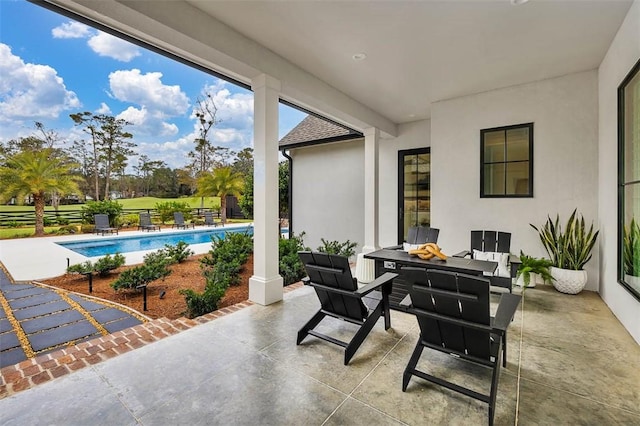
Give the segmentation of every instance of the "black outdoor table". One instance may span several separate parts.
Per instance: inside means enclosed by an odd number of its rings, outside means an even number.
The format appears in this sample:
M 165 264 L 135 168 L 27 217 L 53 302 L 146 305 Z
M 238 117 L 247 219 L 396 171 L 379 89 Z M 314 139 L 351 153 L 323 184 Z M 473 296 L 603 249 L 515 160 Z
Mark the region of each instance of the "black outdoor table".
M 398 273 L 398 277 L 394 279 L 389 298 L 390 308 L 398 310 L 405 310 L 400 306 L 400 302 L 405 298 L 409 291 L 409 286 L 404 278 L 401 267 L 406 266 L 417 267 L 427 269 L 438 269 L 473 275 L 481 275 L 485 272 L 490 273 L 494 272 L 497 267 L 497 263 L 490 261 L 484 261 L 455 257 L 449 257 L 445 260 L 434 258 L 427 260 L 421 259 L 416 256 L 411 256 L 406 252 L 402 250 L 387 249 L 383 249 L 365 254 L 364 257 L 375 261 L 375 276 L 378 277 L 386 272 Z

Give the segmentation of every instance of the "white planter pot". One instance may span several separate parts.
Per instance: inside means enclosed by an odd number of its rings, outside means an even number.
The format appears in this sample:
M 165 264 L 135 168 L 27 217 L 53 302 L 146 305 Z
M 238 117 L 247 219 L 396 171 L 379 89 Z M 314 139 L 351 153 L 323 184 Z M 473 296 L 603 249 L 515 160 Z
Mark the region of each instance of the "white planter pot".
M 530 278 L 529 285 L 525 287 L 530 288 L 535 287 L 537 283 L 539 283 L 540 278 L 539 274 L 536 274 L 532 273 L 531 275 L 530 273 Z M 520 287 L 524 287 L 524 279 L 522 275 L 520 275 L 517 279 L 515 284 Z
M 550 272 L 554 279 L 552 282 L 554 287 L 560 292 L 568 294 L 577 294 L 582 291 L 587 281 L 587 272 L 584 270 L 569 270 L 555 267 L 551 267 Z

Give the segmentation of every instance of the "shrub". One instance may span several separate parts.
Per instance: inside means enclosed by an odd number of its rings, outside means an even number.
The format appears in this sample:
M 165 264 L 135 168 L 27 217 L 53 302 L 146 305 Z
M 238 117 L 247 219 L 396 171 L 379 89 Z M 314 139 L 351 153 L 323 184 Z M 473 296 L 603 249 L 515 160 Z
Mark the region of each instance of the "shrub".
M 93 233 L 95 229 L 95 226 L 92 224 L 86 224 L 81 226 L 81 232 L 84 233 Z
M 296 236 L 292 233 L 288 239 L 281 238 L 279 241 L 279 272 L 283 279 L 285 287 L 286 286 L 297 282 L 306 275 L 304 268 L 304 266 L 299 258 L 298 253 L 300 251 L 309 250 L 309 248 L 304 246 L 303 239 L 305 233 L 303 232 Z
M 187 317 L 192 318 L 197 317 L 215 311 L 218 307 L 219 300 L 221 300 L 230 284 L 229 275 L 226 273 L 216 269 L 211 269 L 204 272 L 206 281 L 205 290 L 202 292 L 197 292 L 191 289 L 181 289 L 180 293 L 185 297 L 185 301 L 187 305 Z
M 9 228 L 16 228 L 20 227 L 19 223 L 15 220 L 11 220 L 11 221 L 6 222 L 6 226 Z
M 333 254 L 348 257 L 346 258 L 353 256 L 355 253 L 354 249 L 357 245 L 357 242 L 352 242 L 348 240 L 344 242 L 334 241 L 327 241 L 321 238 L 322 245 L 317 248 L 318 251 L 329 254 Z
M 82 263 L 71 265 L 67 268 L 67 273 L 87 274 L 93 271 L 93 265 L 90 260 Z
M 252 236 L 245 232 L 243 233 L 239 232 L 233 233 L 228 232 L 224 237 L 216 236 L 212 237 L 212 249 L 201 260 L 201 264 L 204 268 L 209 267 L 213 267 L 220 264 L 233 264 L 238 265 L 236 273 L 240 272 L 242 266 L 247 260 L 253 249 L 253 240 Z
M 201 265 L 206 283 L 204 292 L 197 292 L 191 289 L 180 289 L 180 294 L 184 295 L 187 306 L 187 315 L 191 318 L 203 315 L 216 310 L 228 287 L 239 283 L 239 274 L 253 249 L 253 239 L 250 234 L 236 232 L 238 233 L 227 233 L 224 238 L 216 236 L 212 237 L 212 249 L 201 260 Z
M 123 271 L 120 275 L 117 280 L 111 283 L 111 287 L 115 290 L 119 290 L 123 288 L 130 289 L 136 289 L 138 286 L 146 284 L 152 280 L 149 279 L 150 273 L 144 265 L 139 266 Z
M 127 227 L 137 227 L 139 224 L 139 215 L 137 214 L 128 214 L 121 217 L 119 222 L 121 222 L 118 224 Z
M 108 254 L 105 256 L 97 260 L 94 265 L 93 270 L 101 276 L 105 276 L 113 270 L 117 269 L 125 264 L 125 258 L 121 253 L 117 253 L 113 256 Z
M 64 225 L 66 226 L 61 226 L 56 232 L 56 234 L 61 235 L 75 234 L 77 231 L 77 227 L 73 225 Z
M 122 272 L 116 281 L 110 284 L 116 291 L 123 288 L 128 289 L 135 289 L 140 286 L 147 285 L 151 282 L 167 276 L 172 272 L 168 268 L 169 262 L 164 250 L 159 250 L 145 255 L 143 264 Z
M 62 226 L 66 226 L 69 225 L 70 222 L 69 219 L 61 217 L 58 217 L 57 219 L 57 223 Z
M 55 219 L 51 219 L 51 218 L 45 216 L 44 218 L 43 216 L 43 225 L 46 227 L 52 226 L 56 224 L 56 223 Z
M 191 212 L 192 210 L 190 206 L 187 202 L 182 202 L 173 201 L 169 202 L 161 202 L 155 204 L 155 208 L 159 215 L 160 219 L 163 224 L 168 221 L 173 220 L 173 212 L 182 212 L 186 220 L 190 219 L 192 215 Z
M 167 267 L 170 263 L 170 260 L 165 250 L 161 249 L 154 252 L 147 253 L 144 257 L 144 264 L 150 266 L 152 270 L 157 271 L 157 276 L 165 273 L 164 268 L 168 271 Z M 161 278 L 160 276 L 157 278 Z
M 163 250 L 165 254 L 169 259 L 171 263 L 181 263 L 189 257 L 194 254 L 187 243 L 183 241 L 179 241 L 175 246 L 169 245 L 171 244 L 166 244 Z
M 81 214 L 83 222 L 87 224 L 94 224 L 94 214 L 107 214 L 109 217 L 109 223 L 113 226 L 118 224 L 117 219 L 122 212 L 123 206 L 116 201 L 108 200 L 102 201 L 88 201 L 82 208 L 82 214 Z

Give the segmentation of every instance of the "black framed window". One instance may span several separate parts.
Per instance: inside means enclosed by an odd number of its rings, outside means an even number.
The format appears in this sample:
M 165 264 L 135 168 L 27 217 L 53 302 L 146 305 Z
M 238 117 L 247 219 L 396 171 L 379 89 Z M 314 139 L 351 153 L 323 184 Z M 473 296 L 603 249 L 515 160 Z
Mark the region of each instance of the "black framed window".
M 533 123 L 528 123 L 481 130 L 480 135 L 481 143 L 480 162 L 480 197 L 533 197 Z
M 640 59 L 622 82 L 618 89 L 618 235 L 619 245 L 618 256 L 618 281 L 640 301 Z

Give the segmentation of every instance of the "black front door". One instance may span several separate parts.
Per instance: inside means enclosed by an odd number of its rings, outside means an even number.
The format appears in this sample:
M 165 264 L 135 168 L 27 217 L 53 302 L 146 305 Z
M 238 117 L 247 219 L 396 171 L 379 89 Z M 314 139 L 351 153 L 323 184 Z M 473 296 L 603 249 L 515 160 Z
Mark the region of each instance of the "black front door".
M 409 227 L 414 226 L 430 226 L 430 148 L 422 148 L 418 149 L 406 150 L 399 151 L 398 172 L 399 176 L 398 181 L 398 205 L 399 209 L 398 226 L 398 243 L 401 244 L 406 238 Z

